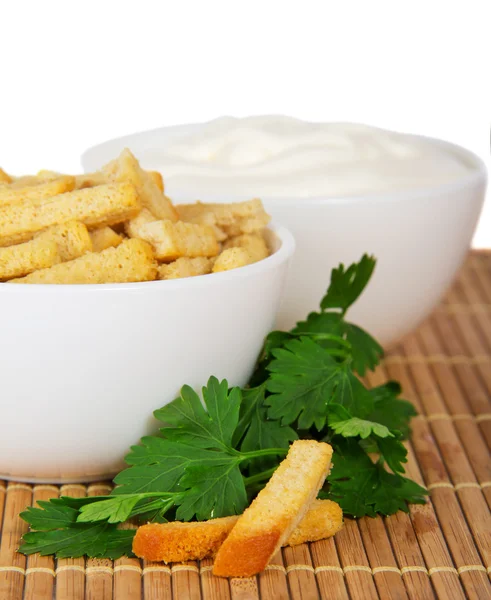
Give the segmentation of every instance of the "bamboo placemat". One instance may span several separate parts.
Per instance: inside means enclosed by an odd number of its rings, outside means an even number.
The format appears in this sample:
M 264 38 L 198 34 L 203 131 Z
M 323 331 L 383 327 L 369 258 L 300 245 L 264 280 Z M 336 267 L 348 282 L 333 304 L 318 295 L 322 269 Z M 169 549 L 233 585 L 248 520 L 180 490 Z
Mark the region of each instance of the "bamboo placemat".
M 491 468 L 489 452 L 491 441 L 491 252 L 473 252 L 469 257 L 455 284 L 444 301 L 418 330 L 388 355 L 377 372 L 368 376 L 370 383 L 377 384 L 391 377 L 402 382 L 405 397 L 413 402 L 420 414 L 413 421 L 407 469 L 409 476 L 430 489 L 430 501 L 425 505 L 412 505 L 408 515 L 402 512 L 387 518 L 347 520 L 344 529 L 332 539 L 285 549 L 274 559 L 265 572 L 255 578 L 226 580 L 212 576 L 210 560 L 170 565 L 143 563 L 136 559 L 104 560 L 67 559 L 54 562 L 51 557 L 25 556 L 16 553 L 20 538 L 28 526 L 17 516 L 27 505 L 59 495 L 106 494 L 112 488 L 106 483 L 61 486 L 0 482 L 0 600 L 147 600 L 226 599 L 299 600 L 324 598 L 361 600 L 384 599 L 491 599 L 489 576 L 491 572 Z

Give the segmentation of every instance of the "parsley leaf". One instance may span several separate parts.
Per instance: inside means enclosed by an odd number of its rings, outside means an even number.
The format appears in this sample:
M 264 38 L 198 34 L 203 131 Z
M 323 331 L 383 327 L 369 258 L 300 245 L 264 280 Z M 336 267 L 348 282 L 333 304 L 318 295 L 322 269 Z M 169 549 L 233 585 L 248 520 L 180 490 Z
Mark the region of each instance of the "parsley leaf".
M 43 556 L 53 554 L 59 559 L 87 555 L 94 558 L 101 557 L 116 559 L 123 555 L 132 556 L 132 542 L 135 532 L 134 530 L 118 530 L 115 525 L 104 524 L 79 525 L 75 524 L 67 528 L 44 531 L 37 531 L 26 533 L 23 537 L 23 542 L 18 551 L 28 555 L 39 552 Z
M 283 348 L 274 350 L 273 354 L 275 358 L 269 365 L 270 377 L 266 385 L 268 390 L 272 395 L 268 396 L 267 401 L 271 408 L 268 413 L 269 417 L 275 419 L 281 419 L 282 424 L 292 424 L 298 417 L 298 429 L 308 429 L 314 424 L 319 431 L 325 426 L 327 414 L 327 405 L 342 375 L 343 366 L 326 353 L 320 345 L 308 338 L 288 341 Z
M 379 437 L 392 437 L 394 436 L 387 427 L 378 423 L 351 416 L 349 412 L 341 405 L 335 403 L 328 406 L 328 419 L 329 427 L 333 429 L 334 433 L 346 437 L 354 437 L 358 436 L 362 439 L 365 439 L 372 435 Z
M 152 497 L 152 502 L 156 502 L 156 498 L 160 499 L 157 502 L 160 506 L 164 505 L 170 508 L 176 500 L 176 496 L 171 494 L 163 493 L 144 493 L 138 494 L 108 496 L 99 502 L 90 503 L 81 507 L 77 520 L 78 523 L 85 522 L 93 522 L 105 520 L 109 523 L 118 523 L 123 522 L 141 511 L 136 510 L 137 504 Z M 148 510 L 148 505 L 145 503 L 145 510 Z
M 194 447 L 228 449 L 231 443 L 233 433 L 238 422 L 239 412 L 241 401 L 241 393 L 239 388 L 233 388 L 228 394 L 228 384 L 226 380 L 219 382 L 217 378 L 210 377 L 207 386 L 203 388 L 203 396 L 206 410 L 196 392 L 188 385 L 183 386 L 180 397 L 154 413 L 155 417 L 161 421 L 170 425 L 166 427 L 162 431 L 167 439 L 182 443 L 191 443 Z
M 334 449 L 333 466 L 329 479 L 329 492 L 323 492 L 321 496 L 330 498 L 340 503 L 344 512 L 355 517 L 369 516 L 373 517 L 378 513 L 389 515 L 401 510 L 408 512 L 407 503 L 425 503 L 424 497 L 426 490 L 417 484 L 399 475 L 392 474 L 385 471 L 381 463 L 374 463 L 355 439 L 344 439 L 336 437 L 333 441 Z
M 38 503 L 39 507 L 27 507 L 25 511 L 20 513 L 20 517 L 29 523 L 33 529 L 45 531 L 53 529 L 57 529 L 67 527 L 76 522 L 79 513 L 77 509 L 71 507 L 57 502 L 40 500 Z
M 377 443 L 381 456 L 387 463 L 394 473 L 404 473 L 405 470 L 402 464 L 407 462 L 407 451 L 402 442 L 396 437 L 386 438 L 377 438 Z
M 317 343 L 309 338 L 288 341 L 284 347 L 273 351 L 275 358 L 268 367 L 271 374 L 266 386 L 271 395 L 265 401 L 270 405 L 269 418 L 280 419 L 283 424 L 290 424 L 298 420 L 298 429 L 308 429 L 314 425 L 320 431 L 326 424 L 328 403 L 335 402 L 344 406 L 354 416 L 364 419 L 373 409 L 373 398 L 363 384 L 351 371 L 348 364 L 338 362 Z
M 243 392 L 243 401 L 244 413 L 241 419 L 241 423 L 245 420 L 248 424 L 247 431 L 240 446 L 242 451 L 245 452 L 269 448 L 283 448 L 288 449 L 290 443 L 299 437 L 292 428 L 283 425 L 277 420 L 269 419 L 267 415 L 267 407 L 265 403 L 265 399 L 266 387 L 263 385 L 256 388 L 245 390 Z
M 409 434 L 409 420 L 418 414 L 410 402 L 397 398 L 401 393 L 401 387 L 397 382 L 389 381 L 388 383 L 371 389 L 370 392 L 374 400 L 374 407 L 369 416 L 369 419 L 385 425 L 390 429 L 400 431 L 405 439 Z
M 323 311 L 331 308 L 340 309 L 343 316 L 349 307 L 356 301 L 363 291 L 372 275 L 376 262 L 374 258 L 365 254 L 361 259 L 359 263 L 354 263 L 345 270 L 343 263 L 331 271 L 331 281 L 327 292 L 321 302 L 321 307 Z
M 191 520 L 195 514 L 198 520 L 211 519 L 243 512 L 247 505 L 247 496 L 244 481 L 239 468 L 240 459 L 231 457 L 221 463 L 210 466 L 196 466 L 187 469 L 181 481 L 183 492 L 182 501 L 175 516 L 179 520 Z
M 328 334 L 341 338 L 344 332 L 342 316 L 336 312 L 324 312 L 320 313 L 316 312 L 311 312 L 305 321 L 298 322 L 292 332 L 298 334 Z
M 339 377 L 339 384 L 335 390 L 333 401 L 345 407 L 353 417 L 365 418 L 370 413 L 373 408 L 373 399 L 365 386 L 353 373 L 346 364 L 341 371 Z
M 134 465 L 124 470 L 117 475 L 114 480 L 118 487 L 114 488 L 113 494 L 136 494 L 144 492 L 173 492 L 178 491 L 179 482 L 185 470 L 196 465 L 211 465 L 221 462 L 223 456 L 228 456 L 224 452 L 202 449 L 200 444 L 196 446 L 180 443 L 157 437 L 147 436 L 142 439 L 142 445 L 134 447 L 126 459 L 128 463 Z
M 356 325 L 348 323 L 344 323 L 344 330 L 347 341 L 351 344 L 352 367 L 354 371 L 363 376 L 367 369 L 373 370 L 378 365 L 383 354 L 383 348 L 365 331 Z

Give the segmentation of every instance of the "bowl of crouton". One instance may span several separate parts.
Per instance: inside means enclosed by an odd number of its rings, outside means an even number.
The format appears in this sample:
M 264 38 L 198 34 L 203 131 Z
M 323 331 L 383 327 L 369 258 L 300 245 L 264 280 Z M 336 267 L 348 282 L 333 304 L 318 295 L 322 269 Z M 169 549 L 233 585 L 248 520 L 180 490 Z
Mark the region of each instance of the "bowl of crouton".
M 128 447 L 156 428 L 151 412 L 176 398 L 183 383 L 198 387 L 212 374 L 234 385 L 244 385 L 251 375 L 267 333 L 273 328 L 294 243 L 289 231 L 271 224 L 260 200 L 216 205 L 198 203 L 176 206 L 165 195 L 161 175 L 143 170 L 128 150 L 97 172 L 75 177 L 44 170 L 35 175 L 15 177 L 0 170 L 0 313 L 3 408 L 0 447 L 0 478 L 34 482 L 84 482 L 110 477 L 120 470 Z

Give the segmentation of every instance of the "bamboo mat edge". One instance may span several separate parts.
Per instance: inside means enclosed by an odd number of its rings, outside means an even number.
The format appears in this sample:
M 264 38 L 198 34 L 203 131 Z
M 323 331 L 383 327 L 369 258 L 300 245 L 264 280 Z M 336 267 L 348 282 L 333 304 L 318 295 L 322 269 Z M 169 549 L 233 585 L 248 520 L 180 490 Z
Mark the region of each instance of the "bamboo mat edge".
M 433 598 L 491 598 L 491 466 L 489 458 L 491 441 L 491 251 L 473 251 L 444 301 L 421 327 L 388 355 L 379 369 L 367 377 L 370 384 L 376 385 L 392 378 L 402 382 L 405 397 L 413 402 L 419 414 L 412 422 L 412 436 L 408 444 L 407 475 L 429 488 L 430 500 L 426 505 L 411 505 L 409 513 L 400 513 L 386 518 L 346 520 L 344 529 L 331 539 L 282 550 L 263 573 L 254 578 L 225 580 L 212 576 L 210 560 L 171 565 L 152 564 L 126 558 L 115 561 L 90 559 L 66 559 L 55 562 L 51 557 L 25 556 L 16 553 L 20 538 L 28 526 L 17 516 L 28 505 L 60 494 L 77 495 L 108 493 L 111 489 L 107 482 L 58 486 L 0 482 L 0 600 L 91 600 L 254 599 L 273 600 L 315 598 L 365 599 L 392 598 L 428 599 Z

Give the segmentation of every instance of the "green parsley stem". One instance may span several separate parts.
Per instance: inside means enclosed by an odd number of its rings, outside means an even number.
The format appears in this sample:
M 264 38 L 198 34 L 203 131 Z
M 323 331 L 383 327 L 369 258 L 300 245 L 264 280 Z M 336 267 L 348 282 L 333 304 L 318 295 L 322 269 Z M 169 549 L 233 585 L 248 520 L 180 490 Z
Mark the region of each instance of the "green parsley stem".
M 300 333 L 291 334 L 300 337 L 310 337 L 321 340 L 325 340 L 332 341 L 340 345 L 344 345 L 347 349 L 351 349 L 351 344 L 346 340 L 338 335 L 326 333 L 316 332 L 298 332 Z
M 266 456 L 278 455 L 282 456 L 287 455 L 288 449 L 282 448 L 269 448 L 267 449 L 259 450 L 247 452 L 240 452 L 241 461 L 246 460 L 257 457 Z
M 270 478 L 277 468 L 277 466 L 267 470 L 249 477 L 244 478 L 244 480 L 246 487 L 256 483 Z

